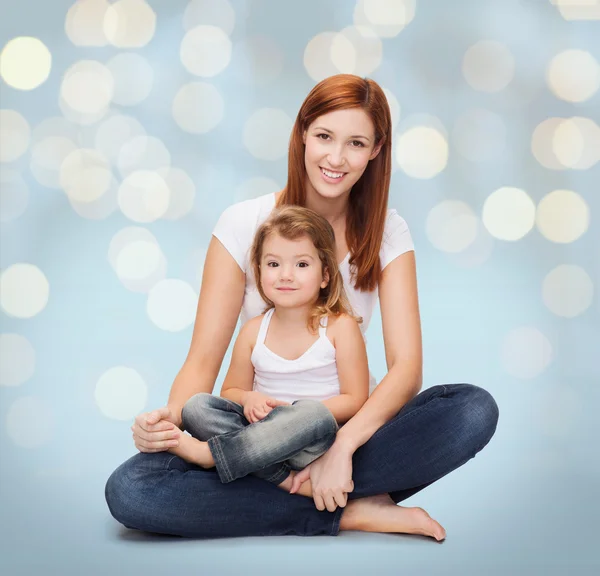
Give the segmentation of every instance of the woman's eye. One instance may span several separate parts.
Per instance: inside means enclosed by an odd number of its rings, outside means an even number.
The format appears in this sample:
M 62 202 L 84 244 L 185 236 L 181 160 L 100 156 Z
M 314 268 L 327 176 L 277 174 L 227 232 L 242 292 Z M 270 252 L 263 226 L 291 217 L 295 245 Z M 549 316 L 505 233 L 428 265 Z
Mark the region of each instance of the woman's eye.
M 329 138 L 329 135 L 324 133 L 316 135 L 318 136 L 316 137 L 324 140 Z
M 364 143 L 362 141 L 354 140 L 356 141 L 352 141 L 352 145 L 355 147 L 364 147 Z

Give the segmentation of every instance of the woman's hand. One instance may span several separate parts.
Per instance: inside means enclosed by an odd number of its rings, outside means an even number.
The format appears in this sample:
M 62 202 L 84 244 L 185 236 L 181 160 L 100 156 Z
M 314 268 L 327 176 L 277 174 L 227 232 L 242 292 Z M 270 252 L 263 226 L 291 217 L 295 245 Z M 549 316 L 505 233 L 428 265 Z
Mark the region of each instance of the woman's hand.
M 310 478 L 312 487 L 313 498 L 316 508 L 321 511 L 326 509 L 331 512 L 335 511 L 337 507 L 345 507 L 348 493 L 353 491 L 354 485 L 352 478 L 352 459 L 353 451 L 336 441 L 328 451 L 302 471 L 295 475 L 290 493 L 294 493 L 300 488 L 301 484 Z
M 167 405 L 157 410 L 140 414 L 135 419 L 134 423 L 131 428 L 135 445 L 140 452 L 152 453 L 165 451 L 170 448 L 178 446 L 178 440 L 181 432 L 175 424 L 175 418 L 171 409 Z
M 268 396 L 262 393 L 255 391 L 251 391 L 246 394 L 243 405 L 244 409 L 244 415 L 249 422 L 252 423 L 258 422 L 268 415 L 276 406 L 284 405 L 288 405 L 289 403 Z

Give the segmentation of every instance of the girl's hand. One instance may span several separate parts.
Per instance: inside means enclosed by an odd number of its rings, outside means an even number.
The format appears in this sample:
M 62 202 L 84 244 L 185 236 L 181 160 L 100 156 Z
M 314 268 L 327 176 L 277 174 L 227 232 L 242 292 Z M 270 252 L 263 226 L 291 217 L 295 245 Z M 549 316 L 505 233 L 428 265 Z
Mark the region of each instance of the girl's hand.
M 354 485 L 352 478 L 352 451 L 340 444 L 334 443 L 327 452 L 293 477 L 292 487 L 290 493 L 295 493 L 300 488 L 301 484 L 310 478 L 315 505 L 318 510 L 322 511 L 326 509 L 330 512 L 334 512 L 338 506 L 345 507 L 348 493 L 353 491 Z
M 135 445 L 140 452 L 153 453 L 167 450 L 178 445 L 178 440 L 181 433 L 178 427 L 174 424 L 175 418 L 170 408 L 166 406 L 154 411 L 143 413 L 137 416 L 131 428 Z
M 244 409 L 244 415 L 249 422 L 252 423 L 258 422 L 268 415 L 276 406 L 287 405 L 290 403 L 278 400 L 256 391 L 247 392 L 243 405 Z

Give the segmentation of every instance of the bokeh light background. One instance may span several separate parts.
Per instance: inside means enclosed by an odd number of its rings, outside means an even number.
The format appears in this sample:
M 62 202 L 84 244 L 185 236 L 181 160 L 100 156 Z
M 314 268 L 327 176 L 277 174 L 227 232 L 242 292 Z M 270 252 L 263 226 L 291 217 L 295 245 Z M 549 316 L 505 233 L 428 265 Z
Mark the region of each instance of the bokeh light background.
M 6 574 L 29 574 L 41 567 L 65 574 L 133 573 L 162 574 L 187 567 L 207 574 L 260 573 L 315 574 L 590 574 L 600 567 L 594 536 L 598 534 L 600 463 L 596 426 L 600 392 L 600 238 L 597 216 L 600 211 L 600 2 L 593 0 L 306 0 L 300 3 L 270 0 L 28 0 L 15 3 L 2 0 L 0 24 L 0 437 L 1 545 Z M 270 538 L 203 542 L 128 534 L 108 516 L 102 487 L 111 470 L 135 451 L 128 428 L 137 412 L 161 406 L 188 350 L 206 247 L 218 216 L 230 203 L 280 189 L 285 184 L 287 143 L 293 120 L 305 95 L 318 80 L 341 71 L 372 77 L 384 87 L 392 109 L 394 164 L 390 202 L 409 223 L 416 245 L 425 352 L 424 385 L 469 381 L 490 390 L 500 405 L 500 425 L 490 445 L 473 461 L 408 501 L 424 507 L 448 528 L 448 540 L 440 546 L 420 538 L 349 533 L 339 538 Z M 386 372 L 378 312 L 369 330 L 369 360 L 378 380 Z M 219 389 L 229 358 L 228 353 L 215 391 Z

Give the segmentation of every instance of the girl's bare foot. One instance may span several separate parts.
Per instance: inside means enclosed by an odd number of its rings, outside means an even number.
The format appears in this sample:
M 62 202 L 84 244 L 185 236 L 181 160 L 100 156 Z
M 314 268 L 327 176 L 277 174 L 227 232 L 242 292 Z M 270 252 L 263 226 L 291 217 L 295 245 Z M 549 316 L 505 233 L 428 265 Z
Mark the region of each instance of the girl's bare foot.
M 215 463 L 207 442 L 200 441 L 186 433 L 181 433 L 178 439 L 180 444 L 177 447 L 169 448 L 169 452 L 176 455 L 189 462 L 205 468 L 211 468 L 215 466 Z
M 439 541 L 444 540 L 446 536 L 446 531 L 438 522 L 431 518 L 425 510 L 417 507 L 409 508 L 396 505 L 388 494 L 348 501 L 341 518 L 340 530 L 355 530 L 373 532 L 418 534 L 432 537 Z
M 297 494 L 305 496 L 312 498 L 312 489 L 310 480 L 306 480 L 300 487 L 296 493 Z M 292 470 L 287 478 L 281 483 L 277 486 L 289 492 L 291 490 L 294 476 L 298 473 Z

